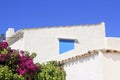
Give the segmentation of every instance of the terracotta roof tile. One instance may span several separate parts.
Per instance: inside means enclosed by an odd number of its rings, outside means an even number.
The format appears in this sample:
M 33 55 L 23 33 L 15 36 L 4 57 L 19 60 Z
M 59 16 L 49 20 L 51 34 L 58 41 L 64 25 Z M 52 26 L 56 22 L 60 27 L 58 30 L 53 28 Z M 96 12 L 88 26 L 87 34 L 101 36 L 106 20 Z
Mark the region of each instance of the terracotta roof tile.
M 94 54 L 98 54 L 100 50 L 102 53 L 116 53 L 120 54 L 120 50 L 108 49 L 100 49 L 98 50 L 93 50 L 89 51 L 86 53 L 79 55 L 75 55 L 77 56 L 71 57 L 57 62 L 61 64 L 62 64 L 73 61 L 83 58 L 87 57 Z

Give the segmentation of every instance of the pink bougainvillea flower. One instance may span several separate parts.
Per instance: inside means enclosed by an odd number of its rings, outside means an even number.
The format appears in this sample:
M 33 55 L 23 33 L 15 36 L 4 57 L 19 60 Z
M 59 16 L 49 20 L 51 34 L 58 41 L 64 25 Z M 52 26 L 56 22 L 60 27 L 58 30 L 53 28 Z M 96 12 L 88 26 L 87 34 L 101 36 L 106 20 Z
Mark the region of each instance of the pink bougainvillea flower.
M 5 42 L 0 42 L 0 63 L 3 65 L 11 66 L 9 67 L 13 72 L 14 73 L 19 73 L 17 74 L 24 76 L 22 77 L 26 77 L 26 75 L 29 76 L 25 79 L 28 80 L 29 77 L 29 80 L 33 80 L 35 73 L 36 75 L 39 70 L 40 68 L 41 67 L 33 62 L 33 58 L 30 58 L 32 57 L 28 55 L 28 54 L 21 50 L 21 51 L 13 49 L 12 50 L 9 46 L 8 48 L 8 44 L 5 40 Z
M 8 55 L 6 54 L 0 54 L 0 62 L 4 62 L 6 59 Z
M 32 74 L 38 71 L 39 67 L 35 64 L 33 63 L 33 59 L 28 55 L 22 55 L 22 57 L 19 53 L 18 59 L 19 57 L 18 66 L 20 66 L 16 69 L 16 73 L 17 71 L 20 75 L 24 76 L 26 74 Z
M 6 42 L 0 42 L 0 48 L 3 49 L 7 49 L 8 45 L 8 43 Z
M 24 55 L 24 51 L 22 49 L 19 53 L 20 56 L 23 56 Z

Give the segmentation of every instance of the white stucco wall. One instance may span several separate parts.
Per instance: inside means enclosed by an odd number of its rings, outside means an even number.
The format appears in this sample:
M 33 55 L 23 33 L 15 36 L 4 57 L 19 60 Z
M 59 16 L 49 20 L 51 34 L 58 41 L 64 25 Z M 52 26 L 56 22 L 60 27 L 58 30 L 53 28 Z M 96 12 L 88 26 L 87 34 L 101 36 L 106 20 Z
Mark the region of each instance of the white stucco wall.
M 103 60 L 103 76 L 104 80 L 120 80 L 120 54 L 114 53 L 106 53 L 105 55 L 104 53 Z
M 67 63 L 65 63 L 64 68 L 66 72 L 66 80 L 103 80 L 103 76 L 102 61 L 102 53 L 98 54 L 95 54 L 88 57 L 77 60 Z
M 119 46 L 120 42 L 120 38 L 110 37 L 108 38 L 106 38 L 107 46 L 106 48 L 111 49 L 118 49 L 119 51 L 120 47 L 120 44 Z
M 99 23 L 101 24 L 91 25 L 87 25 L 75 26 L 63 27 L 47 28 L 40 28 L 26 29 L 22 30 L 24 31 L 23 38 L 22 40 L 19 40 L 10 46 L 13 48 L 19 48 L 25 50 L 27 50 L 31 52 L 35 52 L 37 53 L 37 57 L 36 57 L 35 61 L 40 62 L 42 62 L 53 59 L 59 59 L 59 60 L 70 57 L 70 56 L 74 56 L 78 54 L 81 54 L 89 50 L 105 48 L 105 27 L 104 23 Z M 76 40 L 75 45 L 75 49 L 60 55 L 59 52 L 59 39 L 74 39 Z
M 13 49 L 20 50 L 24 50 L 24 43 L 23 38 L 19 39 L 18 41 L 14 42 L 15 43 L 9 46 Z
M 78 26 L 66 27 L 50 28 L 46 28 L 38 29 L 40 28 L 34 29 L 25 29 L 24 32 L 24 38 L 23 36 L 24 42 L 24 49 L 27 50 L 31 52 L 36 52 L 38 55 L 36 59 L 34 60 L 42 62 L 46 60 L 48 60 L 53 57 L 53 58 L 57 56 L 62 59 L 67 57 L 76 55 L 87 51 L 90 50 L 96 49 L 105 48 L 105 42 L 104 37 L 105 39 L 105 33 L 104 28 L 105 30 L 104 23 L 103 23 L 96 25 L 92 25 Z M 59 39 L 63 39 L 61 38 L 68 39 L 74 39 L 78 41 L 75 44 L 75 49 L 71 51 L 65 53 L 61 55 L 59 53 Z
M 99 50 L 99 54 L 90 55 L 87 57 L 79 58 L 81 59 L 73 61 L 66 63 L 65 62 L 64 68 L 66 72 L 67 76 L 66 75 L 66 80 L 120 80 L 120 54 L 118 53 L 103 53 L 100 51 Z

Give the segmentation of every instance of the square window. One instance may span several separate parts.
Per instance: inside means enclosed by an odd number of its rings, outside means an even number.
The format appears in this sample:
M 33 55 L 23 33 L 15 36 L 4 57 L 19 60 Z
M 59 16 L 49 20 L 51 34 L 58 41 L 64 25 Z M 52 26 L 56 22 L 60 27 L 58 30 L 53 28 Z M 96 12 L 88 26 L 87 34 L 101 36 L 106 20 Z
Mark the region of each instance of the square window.
M 74 49 L 75 45 L 74 47 L 75 40 L 67 39 L 59 39 L 59 53 L 61 54 Z

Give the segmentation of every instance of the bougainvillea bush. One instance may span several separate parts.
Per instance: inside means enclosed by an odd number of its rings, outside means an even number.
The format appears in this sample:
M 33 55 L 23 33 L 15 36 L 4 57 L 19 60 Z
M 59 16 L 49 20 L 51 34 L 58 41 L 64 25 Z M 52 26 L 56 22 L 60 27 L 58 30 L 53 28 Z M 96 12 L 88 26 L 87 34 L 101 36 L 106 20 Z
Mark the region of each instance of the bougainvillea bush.
M 9 46 L 8 48 L 8 43 L 6 42 L 0 42 L 0 80 L 65 80 L 65 73 L 62 67 L 58 65 L 56 61 L 51 61 L 45 64 L 41 64 L 39 63 L 35 64 L 33 61 L 33 60 L 36 55 L 35 53 L 31 54 L 31 55 L 27 53 L 29 52 L 24 51 L 20 51 L 13 49 L 12 50 Z
M 62 67 L 62 65 L 59 65 L 59 68 L 57 62 L 55 61 L 50 61 L 45 64 L 43 64 L 42 63 L 41 68 L 37 76 L 37 78 L 44 80 L 65 80 L 65 73 Z

